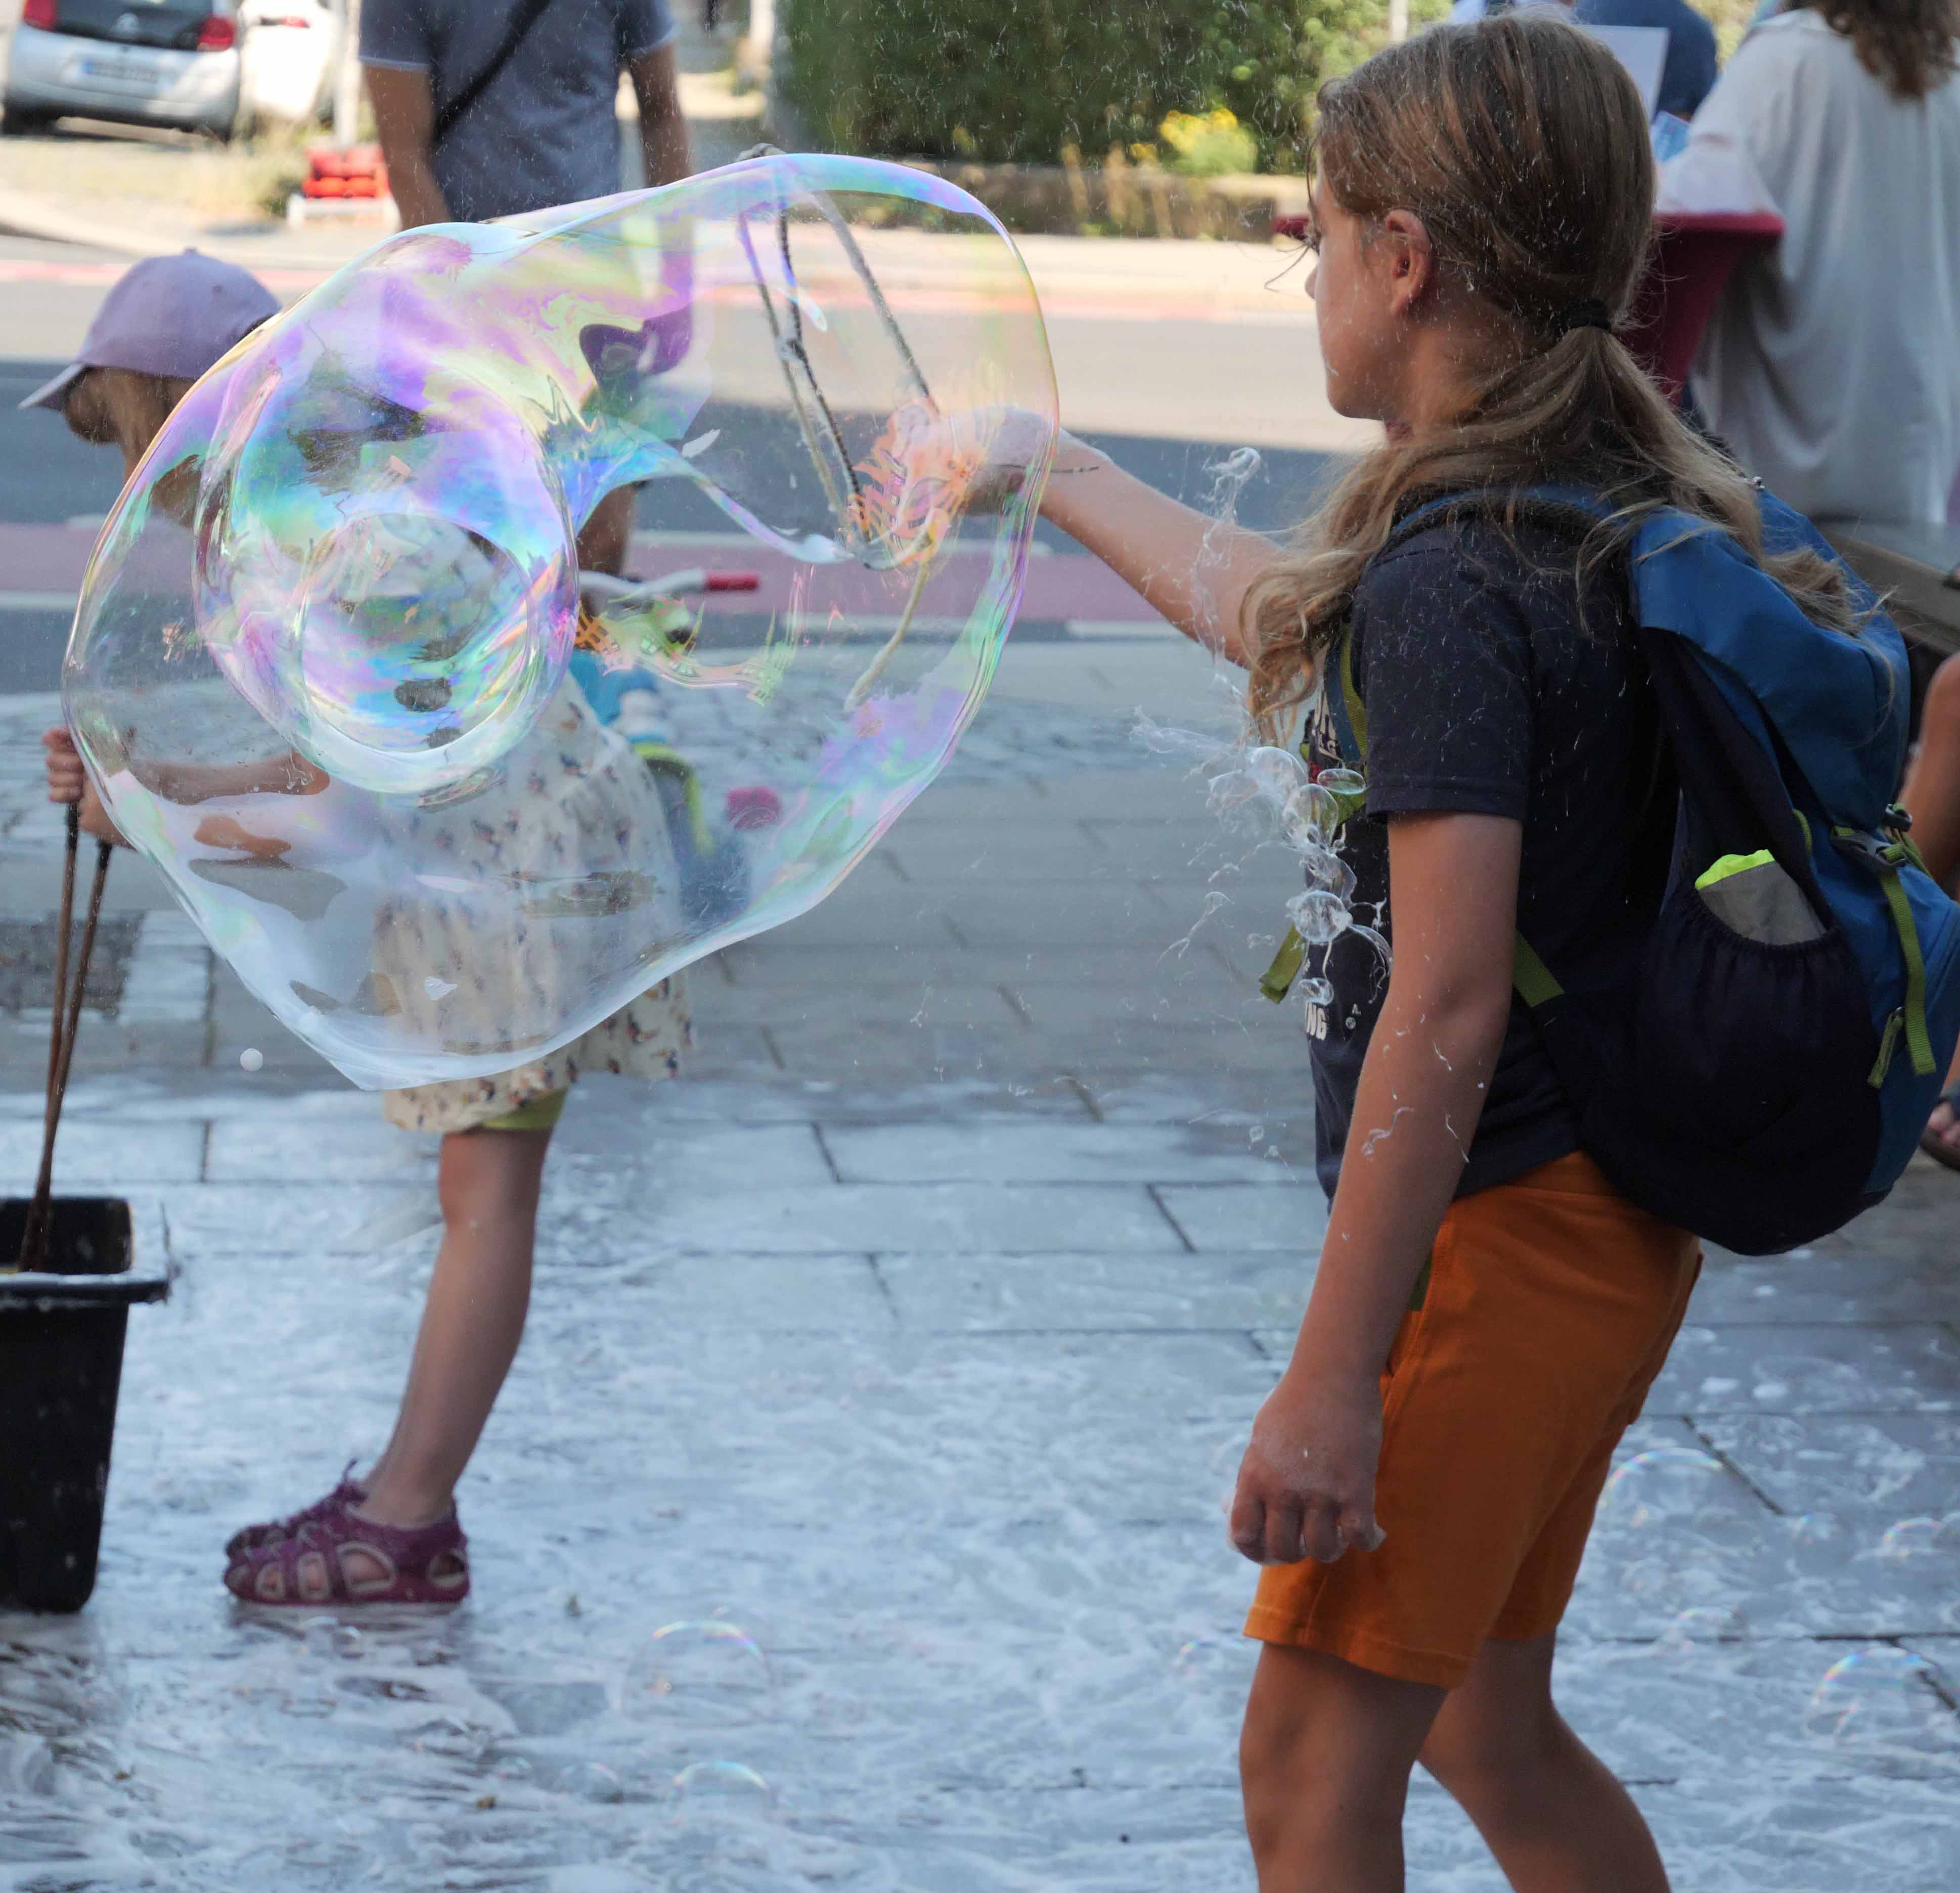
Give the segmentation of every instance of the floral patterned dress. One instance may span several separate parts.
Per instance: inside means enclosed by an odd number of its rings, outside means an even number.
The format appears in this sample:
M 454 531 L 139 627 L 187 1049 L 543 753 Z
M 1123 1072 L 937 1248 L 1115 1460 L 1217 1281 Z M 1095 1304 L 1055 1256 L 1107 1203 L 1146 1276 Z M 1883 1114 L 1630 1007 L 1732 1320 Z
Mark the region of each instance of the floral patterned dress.
M 604 727 L 569 677 L 531 733 L 508 758 L 496 784 L 452 807 L 418 816 L 418 853 L 480 872 L 533 874 L 546 870 L 571 883 L 598 874 L 622 878 L 651 863 L 664 870 L 654 877 L 671 887 L 675 882 L 663 809 L 647 766 L 624 740 Z M 447 1133 L 474 1129 L 567 1088 L 588 1071 L 660 1081 L 678 1076 L 692 1036 L 683 979 L 678 975 L 660 981 L 568 1045 L 504 1072 L 387 1091 L 385 1117 L 402 1129 Z M 492 950 L 426 902 L 383 920 L 374 963 L 395 970 L 390 983 L 402 1005 L 414 1004 L 426 983 L 441 985 L 453 1011 L 453 980 L 470 989 L 476 1014 L 487 1023 L 546 1014 L 582 971 L 560 951 L 533 950 L 520 929 Z

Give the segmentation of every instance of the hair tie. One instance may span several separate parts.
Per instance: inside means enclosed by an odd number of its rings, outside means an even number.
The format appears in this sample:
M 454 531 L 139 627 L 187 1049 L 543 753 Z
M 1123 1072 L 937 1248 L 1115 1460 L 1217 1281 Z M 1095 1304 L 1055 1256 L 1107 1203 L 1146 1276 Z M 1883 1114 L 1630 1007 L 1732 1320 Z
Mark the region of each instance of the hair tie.
M 1554 320 L 1554 334 L 1560 338 L 1578 329 L 1592 328 L 1611 332 L 1613 326 L 1609 308 L 1604 300 L 1595 297 L 1577 301 L 1562 310 Z

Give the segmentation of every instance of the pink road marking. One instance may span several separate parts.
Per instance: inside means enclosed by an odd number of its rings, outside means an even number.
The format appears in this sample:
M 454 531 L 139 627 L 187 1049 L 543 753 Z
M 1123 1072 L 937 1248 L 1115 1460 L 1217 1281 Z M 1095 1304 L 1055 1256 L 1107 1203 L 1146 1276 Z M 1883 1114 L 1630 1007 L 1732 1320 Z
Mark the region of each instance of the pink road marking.
M 1163 622 L 1138 594 L 1098 561 L 1080 554 L 1030 559 L 1020 611 L 1030 620 L 1079 619 L 1155 625 Z M 93 530 L 62 524 L 0 524 L 0 591 L 72 593 L 78 590 L 96 536 Z M 797 562 L 759 544 L 737 542 L 732 537 L 711 555 L 718 568 L 754 571 L 760 582 L 753 591 L 716 593 L 699 602 L 709 613 L 750 615 L 786 610 Z M 908 581 L 896 574 L 877 573 L 854 564 L 811 568 L 807 610 L 889 614 L 902 610 Z M 924 609 L 929 616 L 963 615 L 984 577 L 988 549 L 955 548 L 946 557 L 938 603 L 929 594 Z M 630 564 L 633 576 L 650 577 L 705 562 L 699 541 L 676 546 L 641 539 L 635 543 Z

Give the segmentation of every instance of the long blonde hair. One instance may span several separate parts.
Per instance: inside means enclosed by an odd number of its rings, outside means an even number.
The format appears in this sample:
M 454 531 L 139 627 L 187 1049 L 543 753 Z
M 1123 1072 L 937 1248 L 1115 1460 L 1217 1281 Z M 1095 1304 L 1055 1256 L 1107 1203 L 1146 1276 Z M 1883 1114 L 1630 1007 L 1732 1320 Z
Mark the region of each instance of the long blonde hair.
M 1314 686 L 1319 658 L 1337 641 L 1360 574 L 1409 504 L 1422 497 L 1476 488 L 1516 489 L 1556 479 L 1587 485 L 1612 501 L 1616 512 L 1580 554 L 1589 565 L 1624 541 L 1641 513 L 1665 504 L 1713 523 L 1739 539 L 1818 622 L 1848 631 L 1854 621 L 1846 586 L 1834 565 L 1810 552 L 1765 557 L 1752 485 L 1726 457 L 1687 427 L 1615 334 L 1570 316 L 1596 303 L 1615 324 L 1624 320 L 1650 251 L 1655 176 L 1650 135 L 1637 87 L 1616 58 L 1597 42 L 1558 20 L 1511 11 L 1466 26 L 1437 27 L 1382 52 L 1321 91 L 1313 157 L 1320 180 L 1341 209 L 1371 225 L 1399 208 L 1421 219 L 1440 270 L 1497 313 L 1516 339 L 1510 358 L 1489 374 L 1448 431 L 1371 452 L 1343 479 L 1300 535 L 1296 550 L 1250 588 L 1246 604 L 1253 716 L 1272 739 Z

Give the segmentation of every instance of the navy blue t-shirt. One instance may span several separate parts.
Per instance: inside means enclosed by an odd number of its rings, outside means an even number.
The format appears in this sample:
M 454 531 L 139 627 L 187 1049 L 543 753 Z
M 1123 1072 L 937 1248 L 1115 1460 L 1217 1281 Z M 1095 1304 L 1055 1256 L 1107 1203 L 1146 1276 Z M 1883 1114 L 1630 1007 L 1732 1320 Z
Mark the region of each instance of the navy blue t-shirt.
M 1717 43 L 1712 25 L 1682 0 L 1578 0 L 1573 17 L 1582 25 L 1660 28 L 1669 33 L 1656 109 L 1690 120 L 1713 87 L 1718 74 Z
M 1624 568 L 1605 561 L 1580 584 L 1573 536 L 1529 525 L 1513 539 L 1495 522 L 1469 520 L 1420 531 L 1367 569 L 1353 600 L 1351 671 L 1367 714 L 1367 812 L 1348 822 L 1335 845 L 1357 880 L 1350 909 L 1392 940 L 1386 816 L 1421 812 L 1508 816 L 1523 824 L 1518 928 L 1575 997 L 1621 984 L 1657 908 L 1674 827 L 1675 789 L 1660 765 L 1658 714 L 1635 638 Z M 1388 969 L 1371 943 L 1345 932 L 1327 950 L 1310 950 L 1303 972 L 1328 979 L 1333 1001 L 1306 1008 L 1316 1096 L 1318 1174 L 1331 1198 L 1338 1179 L 1367 1045 L 1387 988 Z M 1528 1009 L 1516 998 L 1458 1195 L 1486 1188 L 1579 1148 L 1576 1122 Z M 1348 766 L 1325 692 L 1308 721 L 1308 756 L 1315 769 Z
M 669 42 L 675 31 L 666 0 L 552 0 L 500 73 L 455 126 L 434 154 L 433 170 L 453 219 L 475 222 L 609 196 L 622 189 L 622 164 L 615 98 L 622 68 Z M 487 67 L 506 37 L 518 0 L 364 0 L 358 49 L 363 65 L 428 72 L 438 112 Z

